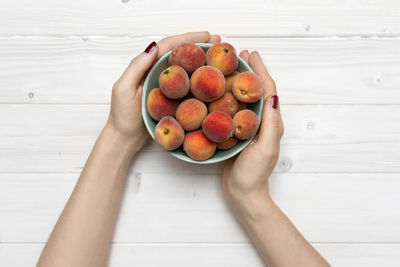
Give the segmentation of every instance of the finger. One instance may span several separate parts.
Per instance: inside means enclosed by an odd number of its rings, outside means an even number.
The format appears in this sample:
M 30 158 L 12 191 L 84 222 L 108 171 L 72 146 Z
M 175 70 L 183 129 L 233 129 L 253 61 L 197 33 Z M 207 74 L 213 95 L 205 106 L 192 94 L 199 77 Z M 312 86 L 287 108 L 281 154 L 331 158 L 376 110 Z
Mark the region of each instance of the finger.
M 279 154 L 279 149 L 280 141 L 283 134 L 283 124 L 280 111 L 279 103 L 279 99 L 277 95 L 269 96 L 264 103 L 260 129 L 259 133 L 258 144 L 261 144 L 264 152 Z
M 262 84 L 263 90 L 263 97 L 265 101 L 269 96 L 275 95 L 277 94 L 276 90 L 276 86 L 274 81 L 268 72 L 268 71 L 263 62 L 258 52 L 253 51 L 249 56 L 249 64 L 252 69 L 254 73 L 258 75 Z
M 201 32 L 191 32 L 165 38 L 161 40 L 158 44 L 159 50 L 158 57 L 160 57 L 178 45 L 182 43 L 188 42 L 197 43 L 206 43 L 210 40 L 210 36 L 209 32 L 205 31 Z
M 120 78 L 117 82 L 117 85 L 123 88 L 136 88 L 142 79 L 147 70 L 151 67 L 157 58 L 158 52 L 159 50 L 157 44 L 153 41 L 146 49 L 146 50 L 134 58 L 130 63 Z
M 214 44 L 217 43 L 221 42 L 221 37 L 218 35 L 211 35 L 209 41 L 208 39 L 208 43 Z
M 249 54 L 248 50 L 244 50 L 240 52 L 239 55 L 246 63 L 249 63 Z

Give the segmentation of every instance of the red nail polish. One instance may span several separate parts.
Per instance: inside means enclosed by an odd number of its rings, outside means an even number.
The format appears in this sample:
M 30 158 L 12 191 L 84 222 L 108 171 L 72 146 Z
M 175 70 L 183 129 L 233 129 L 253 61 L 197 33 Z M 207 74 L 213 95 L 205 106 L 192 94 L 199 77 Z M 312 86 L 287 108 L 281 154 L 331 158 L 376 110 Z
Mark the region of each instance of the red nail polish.
M 279 99 L 277 95 L 273 95 L 271 98 L 271 105 L 274 109 L 278 109 L 277 108 L 279 102 Z
M 154 41 L 151 43 L 150 43 L 144 51 L 144 52 L 149 53 L 155 48 L 156 44 L 156 42 Z

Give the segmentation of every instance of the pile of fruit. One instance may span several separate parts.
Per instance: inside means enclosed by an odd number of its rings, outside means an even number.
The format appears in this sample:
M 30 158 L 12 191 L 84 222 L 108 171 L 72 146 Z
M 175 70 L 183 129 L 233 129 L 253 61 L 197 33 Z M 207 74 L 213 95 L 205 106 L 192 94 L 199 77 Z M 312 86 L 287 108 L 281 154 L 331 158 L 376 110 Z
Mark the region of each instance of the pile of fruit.
M 147 99 L 147 109 L 150 116 L 158 122 L 155 128 L 154 138 L 165 150 L 175 150 L 183 145 L 183 149 L 188 156 L 195 160 L 205 160 L 213 156 L 217 148 L 223 150 L 231 149 L 240 140 L 245 140 L 254 136 L 258 130 L 259 122 L 257 115 L 251 110 L 246 108 L 246 104 L 256 102 L 261 98 L 262 88 L 257 76 L 250 72 L 237 73 L 238 59 L 235 48 L 227 43 L 217 43 L 210 47 L 206 54 L 198 45 L 191 43 L 184 43 L 173 49 L 169 57 L 169 67 L 159 75 L 159 87 L 151 90 Z

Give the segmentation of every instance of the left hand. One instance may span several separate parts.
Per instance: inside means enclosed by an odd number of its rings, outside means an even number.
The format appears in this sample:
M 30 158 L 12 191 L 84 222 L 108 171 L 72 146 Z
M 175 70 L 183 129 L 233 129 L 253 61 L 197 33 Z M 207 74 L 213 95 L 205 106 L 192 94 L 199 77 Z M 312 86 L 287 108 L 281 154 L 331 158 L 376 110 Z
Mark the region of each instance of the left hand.
M 150 44 L 146 50 L 133 59 L 127 68 L 114 85 L 112 91 L 111 109 L 108 121 L 105 127 L 109 127 L 131 145 L 137 151 L 144 145 L 148 138 L 148 134 L 142 119 L 141 108 L 141 102 L 144 76 L 156 60 L 179 44 L 186 42 L 201 43 L 213 43 L 220 42 L 221 38 L 217 35 L 211 35 L 207 32 L 194 32 L 168 37 L 163 39 L 157 44 L 154 42 Z

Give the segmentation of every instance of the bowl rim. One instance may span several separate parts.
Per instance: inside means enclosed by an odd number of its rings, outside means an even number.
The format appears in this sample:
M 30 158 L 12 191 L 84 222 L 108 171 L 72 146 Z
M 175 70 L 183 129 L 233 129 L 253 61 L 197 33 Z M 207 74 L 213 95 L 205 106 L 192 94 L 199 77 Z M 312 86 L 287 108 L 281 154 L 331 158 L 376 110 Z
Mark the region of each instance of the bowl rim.
M 252 140 L 253 140 L 254 136 L 249 139 L 245 140 L 238 149 L 230 154 L 227 154 L 223 156 L 214 157 L 214 155 L 210 158 L 202 161 L 198 161 L 190 158 L 189 156 L 185 154 L 181 155 L 173 152 L 175 151 L 165 151 L 169 154 L 179 159 L 190 163 L 197 164 L 211 164 L 221 162 L 226 160 L 235 156 L 245 149 Z M 144 114 L 147 113 L 147 100 L 145 92 L 145 88 L 149 87 L 150 80 L 157 68 L 158 64 L 167 58 L 170 54 L 172 50 L 170 50 L 156 61 L 148 73 L 146 77 L 143 85 L 142 96 L 142 105 L 141 109 L 142 113 L 142 118 L 147 130 L 154 141 L 155 141 L 154 134 L 151 130 L 151 128 Z M 250 66 L 239 56 L 238 57 L 239 62 L 244 65 L 246 71 L 253 72 Z M 261 113 L 259 114 L 256 113 L 261 123 L 261 116 L 263 108 L 263 98 L 261 97 L 259 101 Z M 195 43 L 202 48 L 208 48 L 212 46 L 212 44 L 206 43 Z

